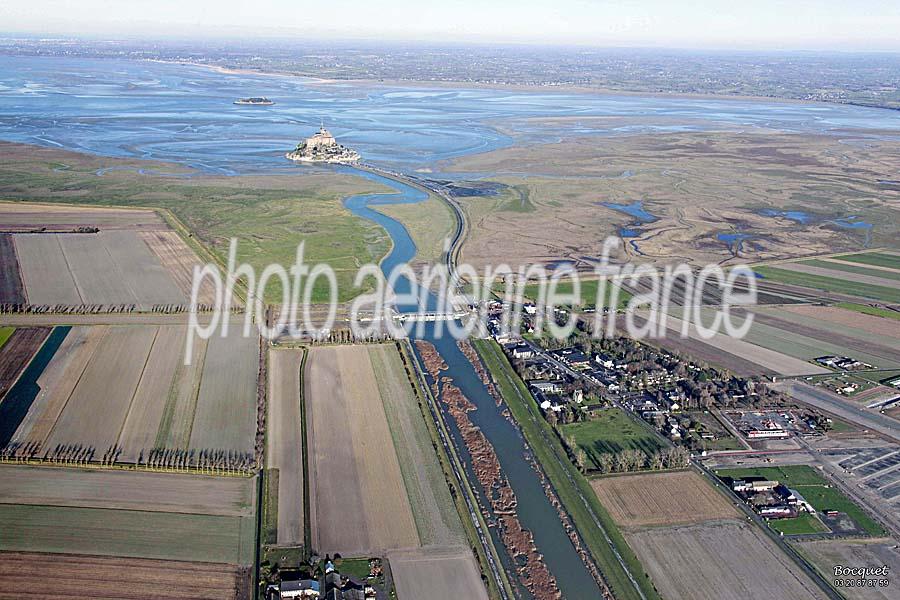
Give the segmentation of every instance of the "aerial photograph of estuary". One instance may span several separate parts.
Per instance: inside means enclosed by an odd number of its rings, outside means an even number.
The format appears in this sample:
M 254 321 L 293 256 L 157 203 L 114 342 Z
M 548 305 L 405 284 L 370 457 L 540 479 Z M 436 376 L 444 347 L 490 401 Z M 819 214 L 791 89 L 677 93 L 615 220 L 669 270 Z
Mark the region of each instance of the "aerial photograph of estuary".
M 748 6 L 642 0 L 620 6 L 564 0 L 557 6 L 506 1 L 435 3 L 341 1 L 325 6 L 197 0 L 122 3 L 13 0 L 0 7 L 0 598 L 151 598 L 485 600 L 893 598 L 900 566 L 900 43 L 900 9 L 880 0 L 789 5 L 771 0 Z

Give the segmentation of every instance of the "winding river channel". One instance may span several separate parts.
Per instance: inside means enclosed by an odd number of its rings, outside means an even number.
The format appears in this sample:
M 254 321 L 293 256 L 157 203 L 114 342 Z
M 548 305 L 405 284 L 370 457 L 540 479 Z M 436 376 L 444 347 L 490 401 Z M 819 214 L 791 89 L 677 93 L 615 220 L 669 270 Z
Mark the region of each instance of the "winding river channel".
M 448 366 L 440 375 L 452 378 L 453 382 L 478 409 L 468 414 L 473 423 L 480 428 L 495 450 L 503 471 L 518 500 L 517 511 L 521 524 L 533 534 L 535 544 L 565 598 L 573 600 L 597 599 L 599 592 L 595 583 L 564 529 L 558 514 L 545 493 L 541 479 L 529 462 L 529 451 L 522 435 L 503 413 L 504 407 L 498 406 L 471 363 L 459 348 L 455 339 L 448 334 L 436 336 L 434 323 L 428 323 L 422 339 L 433 344 Z M 392 188 L 396 193 L 355 195 L 345 199 L 345 206 L 355 214 L 376 223 L 385 229 L 392 238 L 393 248 L 380 265 L 387 278 L 395 267 L 413 260 L 417 247 L 403 224 L 372 208 L 380 205 L 421 202 L 428 197 L 425 193 L 402 182 L 373 173 L 361 171 L 362 176 Z M 483 506 L 489 506 L 472 470 L 468 453 L 452 418 L 445 418 L 459 453 L 465 460 L 470 479 L 481 496 Z M 491 529 L 494 543 L 514 580 L 515 567 L 509 555 L 505 553 L 495 527 Z M 410 290 L 408 281 L 399 281 L 395 291 L 403 295 Z M 527 590 L 519 589 L 522 596 L 529 597 Z M 401 312 L 416 309 L 399 306 Z

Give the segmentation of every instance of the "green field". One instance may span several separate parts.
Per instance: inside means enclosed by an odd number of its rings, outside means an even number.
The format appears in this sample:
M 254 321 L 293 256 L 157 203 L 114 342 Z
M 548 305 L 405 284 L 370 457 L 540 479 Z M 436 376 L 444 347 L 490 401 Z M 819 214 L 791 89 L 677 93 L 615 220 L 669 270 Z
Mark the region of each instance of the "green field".
M 715 473 L 721 477 L 729 477 L 735 479 L 750 477 L 759 477 L 780 482 L 789 487 L 795 489 L 818 511 L 836 510 L 847 514 L 856 524 L 870 535 L 875 536 L 885 535 L 884 529 L 867 515 L 861 508 L 834 487 L 811 467 L 803 464 L 793 466 L 745 468 L 719 470 Z
M 862 265 L 849 265 L 816 259 L 802 261 L 797 263 L 831 270 L 852 273 L 893 280 L 900 281 L 900 272 L 896 273 L 887 271 L 868 268 Z M 841 260 L 846 260 L 842 257 Z
M 645 600 L 658 600 L 660 597 L 636 556 L 607 512 L 597 498 L 587 479 L 574 467 L 552 429 L 542 416 L 539 408 L 523 382 L 518 377 L 497 344 L 493 341 L 476 339 L 473 344 L 497 383 L 500 392 L 534 453 L 591 554 L 607 580 L 616 598 L 628 600 L 641 598 L 604 535 L 605 531 L 622 560 L 638 584 Z M 596 525 L 595 518 L 602 524 L 603 531 Z
M 769 521 L 769 526 L 773 529 L 786 535 L 798 535 L 820 533 L 829 531 L 827 527 L 815 516 L 807 513 L 801 513 L 798 517 L 785 519 L 778 519 Z
M 5 344 L 16 328 L 12 327 L 0 327 L 0 348 L 2 348 Z
M 600 468 L 597 458 L 599 454 L 619 452 L 628 449 L 636 449 L 650 455 L 663 447 L 657 437 L 640 424 L 636 422 L 621 409 L 612 408 L 601 411 L 589 421 L 561 425 L 560 429 L 566 437 L 573 436 L 577 445 L 584 450 L 591 470 Z
M 107 158 L 47 149 L 34 151 L 8 144 L 0 148 L 0 197 L 6 200 L 159 208 L 169 210 L 223 262 L 227 259 L 229 239 L 238 238 L 238 260 L 255 266 L 258 276 L 266 265 L 278 263 L 287 268 L 294 264 L 297 245 L 305 240 L 305 264 L 328 263 L 336 272 L 340 301 L 347 301 L 366 289 L 354 290 L 352 284 L 359 265 L 380 260 L 389 251 L 390 241 L 382 227 L 354 215 L 342 205 L 345 197 L 359 193 L 392 191 L 382 185 L 351 174 L 318 172 L 309 174 L 298 168 L 297 173 L 288 175 L 224 177 L 196 172 L 186 167 L 149 162 Z M 276 277 L 267 289 L 266 299 L 280 303 L 282 286 Z M 321 280 L 316 283 L 312 300 L 318 302 L 327 301 L 327 283 Z M 190 177 L 167 177 L 151 174 L 154 170 Z M 98 177 L 97 169 L 115 167 Z
M 759 275 L 769 280 L 826 291 L 890 302 L 900 302 L 900 288 L 894 288 L 883 286 L 875 286 L 836 278 L 826 277 L 791 271 L 770 267 L 754 267 L 753 270 Z
M 847 261 L 877 266 L 900 269 L 900 255 L 873 252 L 871 253 L 854 254 L 834 257 Z
M 254 561 L 255 520 L 253 516 L 223 516 L 110 509 L 0 504 L 0 550 L 86 554 L 239 564 L 250 564 Z
M 843 302 L 841 303 L 837 303 L 835 306 L 865 314 L 898 320 L 900 320 L 900 311 L 896 311 L 888 309 L 870 306 L 856 303 Z
M 598 298 L 599 280 L 584 280 L 580 281 L 580 288 L 581 306 L 595 306 Z M 624 309 L 628 304 L 633 295 L 620 286 L 616 306 L 617 309 Z M 556 287 L 556 294 L 571 294 L 573 291 L 573 283 L 563 278 Z M 532 283 L 525 286 L 524 296 L 529 299 L 536 300 L 539 293 L 539 284 Z M 613 290 L 613 286 L 607 281 L 604 294 L 604 306 L 609 307 Z M 549 293 L 549 282 L 544 289 Z

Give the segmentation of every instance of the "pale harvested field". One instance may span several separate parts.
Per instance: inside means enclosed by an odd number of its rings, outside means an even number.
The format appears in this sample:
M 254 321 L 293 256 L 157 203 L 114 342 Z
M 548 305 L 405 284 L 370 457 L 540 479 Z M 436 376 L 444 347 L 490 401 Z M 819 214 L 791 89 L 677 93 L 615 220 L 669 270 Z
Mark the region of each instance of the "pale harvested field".
M 888 587 L 864 587 L 842 588 L 841 592 L 849 599 L 880 600 L 891 600 L 897 598 L 896 583 L 897 573 L 900 573 L 900 553 L 897 549 L 897 542 L 892 540 L 821 540 L 796 543 L 796 546 L 804 556 L 809 559 L 829 580 L 834 578 L 834 566 L 839 565 L 844 566 L 878 568 L 886 565 L 890 569 L 887 578 L 891 581 Z M 883 577 L 873 577 L 873 579 L 883 579 Z
M 399 600 L 454 600 L 458 599 L 487 600 L 488 596 L 480 575 L 478 566 L 470 549 L 463 547 L 456 549 L 426 550 L 391 552 L 387 554 Z
M 423 545 L 455 545 L 463 543 L 465 539 L 460 521 L 415 395 L 407 377 L 399 352 L 394 344 L 367 345 L 391 433 L 420 539 Z
M 179 359 L 164 406 L 156 437 L 155 446 L 160 447 L 185 449 L 189 447 L 208 345 L 208 340 L 194 339 L 190 365 L 185 365 L 183 360 L 185 349 L 179 349 Z
M 307 405 L 307 431 L 310 454 L 310 482 L 312 546 L 322 552 L 339 552 L 345 555 L 371 555 L 381 549 L 417 547 L 420 542 L 373 370 L 366 346 L 315 347 L 310 351 L 304 376 L 304 394 Z
M 116 558 L 80 555 L 54 555 L 37 553 L 1 552 L 0 557 L 0 599 L 41 598 L 67 599 L 204 600 L 212 598 L 242 600 L 251 598 L 249 572 L 232 565 L 129 558 Z
M 304 535 L 303 472 L 300 381 L 300 372 L 303 355 L 303 350 L 283 349 L 269 351 L 269 391 L 268 404 L 269 408 L 267 441 L 268 447 L 268 467 L 278 469 L 278 495 L 277 544 L 282 545 L 303 544 Z
M 52 314 L 30 313 L 10 313 L 0 315 L 0 323 L 11 326 L 66 325 L 174 325 L 184 327 L 187 319 L 183 313 L 170 314 L 166 313 L 113 313 L 91 314 Z M 208 313 L 203 313 L 198 316 L 199 325 L 205 325 L 209 323 L 210 317 Z
M 84 302 L 66 262 L 58 236 L 52 235 L 15 235 L 14 241 L 27 298 L 31 305 L 53 305 L 57 304 L 78 305 Z
M 652 528 L 624 535 L 663 598 L 681 598 L 719 600 L 770 600 L 774 598 L 789 598 L 796 600 L 825 598 L 814 583 L 809 579 L 756 527 L 733 519 L 699 524 Z
M 625 527 L 695 523 L 711 520 L 738 517 L 738 513 L 730 502 L 693 471 L 668 472 L 606 477 L 591 480 L 591 485 L 601 502 L 618 525 Z
M 99 459 L 107 448 L 116 444 L 146 363 L 149 353 L 158 329 L 152 326 L 110 327 L 85 369 L 67 402 L 51 433 L 46 446 L 53 447 L 59 444 L 80 444 L 94 447 Z
M 190 447 L 196 449 L 228 449 L 249 452 L 253 450 L 256 427 L 257 384 L 259 368 L 259 339 L 255 330 L 251 330 L 251 336 L 244 338 L 240 327 L 235 327 L 233 323 L 228 337 L 224 338 L 217 334 L 209 339 L 190 440 Z
M 104 230 L 113 229 L 138 229 L 143 230 L 166 229 L 167 225 L 156 212 L 151 210 L 86 206 L 69 206 L 51 203 L 46 204 L 18 202 L 0 202 L 0 221 L 7 230 L 28 230 L 44 227 L 51 229 L 73 229 L 79 227 L 97 227 Z
M 160 423 L 170 394 L 177 394 L 179 390 L 173 387 L 173 380 L 178 367 L 183 364 L 186 331 L 184 327 L 166 326 L 159 327 L 137 389 L 134 395 L 121 432 L 118 443 L 123 449 L 120 459 L 126 462 L 136 462 L 140 455 L 155 447 Z
M 796 263 L 782 263 L 777 265 L 779 269 L 841 280 L 843 280 L 870 285 L 895 288 L 899 287 L 897 281 L 891 279 L 844 271 L 824 268 L 815 266 Z
M 203 266 L 203 264 L 198 257 L 175 231 L 146 231 L 138 234 L 163 265 L 186 298 L 190 299 L 192 288 L 194 266 Z M 206 278 L 200 288 L 198 296 L 198 304 L 215 304 L 215 291 L 211 282 Z
M 98 508 L 228 516 L 253 516 L 256 487 L 254 479 L 243 477 L 214 477 L 184 474 L 172 474 L 138 471 L 37 467 L 18 465 L 0 465 L 0 504 L 45 505 L 68 507 Z
M 92 354 L 105 333 L 105 327 L 73 327 L 68 333 L 50 362 L 37 380 L 40 390 L 12 438 L 14 442 L 36 441 L 41 443 L 45 441 Z
M 850 327 L 859 331 L 881 336 L 885 336 L 900 339 L 900 321 L 862 313 L 837 307 L 825 306 L 794 305 L 780 307 L 781 311 L 814 319 L 829 324 Z
M 780 375 L 819 374 L 829 373 L 829 369 L 808 363 L 803 360 L 750 343 L 749 341 L 733 338 L 725 334 L 719 333 L 708 339 L 701 338 L 695 327 L 691 325 L 688 336 L 729 354 L 733 354 Z M 669 316 L 667 320 L 668 335 L 675 336 L 680 335 L 682 324 L 679 319 Z M 661 340 L 660 344 L 664 346 L 666 341 Z

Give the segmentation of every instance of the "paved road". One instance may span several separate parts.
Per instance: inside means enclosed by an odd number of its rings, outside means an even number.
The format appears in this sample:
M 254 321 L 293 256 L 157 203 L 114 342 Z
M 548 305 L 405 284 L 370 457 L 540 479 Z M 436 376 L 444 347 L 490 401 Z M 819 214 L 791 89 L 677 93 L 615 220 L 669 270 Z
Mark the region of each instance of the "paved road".
M 834 414 L 867 429 L 877 432 L 896 441 L 900 442 L 900 422 L 877 412 L 872 411 L 855 404 L 851 401 L 838 398 L 824 390 L 799 381 L 785 381 L 771 386 L 789 394 L 798 400 Z

